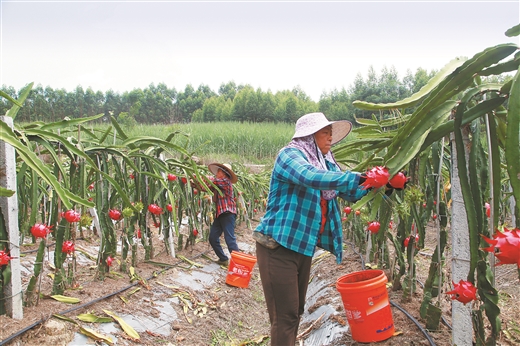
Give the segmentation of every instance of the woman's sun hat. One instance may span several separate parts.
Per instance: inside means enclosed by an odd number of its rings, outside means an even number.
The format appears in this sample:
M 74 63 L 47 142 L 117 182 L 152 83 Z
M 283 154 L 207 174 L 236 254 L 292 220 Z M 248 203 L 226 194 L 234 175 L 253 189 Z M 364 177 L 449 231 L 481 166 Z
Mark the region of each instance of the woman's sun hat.
M 352 123 L 346 120 L 334 121 L 329 121 L 323 113 L 318 112 L 316 113 L 310 113 L 303 116 L 298 119 L 296 123 L 296 129 L 293 138 L 305 137 L 313 134 L 327 126 L 332 125 L 332 140 L 331 144 L 333 145 L 337 143 L 347 136 L 350 132 L 352 128 Z
M 216 175 L 219 169 L 221 169 L 228 175 L 230 179 L 232 184 L 237 183 L 238 179 L 236 175 L 233 171 L 231 165 L 227 164 L 213 163 L 210 164 L 208 164 L 208 169 L 210 170 L 212 174 Z

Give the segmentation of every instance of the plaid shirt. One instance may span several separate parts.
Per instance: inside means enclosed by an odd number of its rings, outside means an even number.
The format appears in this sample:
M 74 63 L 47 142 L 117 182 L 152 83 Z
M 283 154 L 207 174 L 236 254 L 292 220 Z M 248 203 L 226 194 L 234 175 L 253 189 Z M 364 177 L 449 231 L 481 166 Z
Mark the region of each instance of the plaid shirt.
M 359 174 L 354 172 L 342 172 L 334 165 L 327 161 L 328 171 L 318 169 L 309 163 L 305 155 L 299 150 L 295 148 L 284 148 L 279 153 L 271 176 L 267 210 L 256 230 L 271 237 L 284 247 L 307 256 L 313 256 L 317 245 L 333 253 L 336 257 L 337 263 L 341 263 L 342 257 L 342 228 L 339 207 L 335 198 L 328 201 L 328 209 L 327 220 L 323 234 L 319 234 L 321 223 L 320 190 L 336 190 L 341 198 L 351 201 L 356 201 L 368 192 L 359 187 Z
M 218 191 L 214 191 L 214 202 L 216 198 L 216 218 L 220 215 L 225 212 L 237 213 L 236 208 L 236 203 L 234 198 L 234 194 L 232 184 L 230 180 L 226 178 L 222 179 L 215 179 L 211 180 L 220 190 L 223 194 L 222 197 Z

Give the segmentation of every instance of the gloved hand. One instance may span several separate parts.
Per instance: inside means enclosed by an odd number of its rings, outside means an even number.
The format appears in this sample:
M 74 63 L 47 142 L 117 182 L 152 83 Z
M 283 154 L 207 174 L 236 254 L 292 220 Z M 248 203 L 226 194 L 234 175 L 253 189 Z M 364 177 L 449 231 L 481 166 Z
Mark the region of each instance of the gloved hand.
M 406 176 L 408 171 L 404 170 L 400 172 L 399 172 L 392 177 L 389 181 L 386 186 L 390 189 L 394 189 L 400 191 L 406 188 L 407 182 L 408 184 L 409 177 Z M 387 192 L 392 190 L 388 190 L 384 193 L 388 195 L 392 192 L 388 193 Z
M 361 185 L 366 181 L 366 177 L 367 178 L 365 173 L 361 173 L 363 174 L 360 174 L 359 183 L 359 185 Z

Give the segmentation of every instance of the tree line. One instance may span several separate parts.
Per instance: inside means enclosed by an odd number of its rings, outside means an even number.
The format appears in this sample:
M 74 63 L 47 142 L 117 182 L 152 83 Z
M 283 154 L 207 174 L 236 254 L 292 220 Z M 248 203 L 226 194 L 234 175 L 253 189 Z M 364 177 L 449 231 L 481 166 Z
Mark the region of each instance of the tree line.
M 43 121 L 48 122 L 58 121 L 66 117 L 73 118 L 81 118 L 103 113 L 108 117 L 113 115 L 122 124 L 130 125 L 139 123 L 148 124 L 231 121 L 248 122 L 295 122 L 297 118 L 303 114 L 316 111 L 324 112 L 330 120 L 346 119 L 354 122 L 355 117 L 370 117 L 372 112 L 360 110 L 352 106 L 352 101 L 359 100 L 376 103 L 389 103 L 405 98 L 420 90 L 436 72 L 419 68 L 413 73 L 409 70 L 401 80 L 395 68 L 383 68 L 379 75 L 371 66 L 365 79 L 358 73 L 353 83 L 347 88 L 337 89 L 322 94 L 318 102 L 314 101 L 299 87 L 274 93 L 254 88 L 250 85 L 238 85 L 232 81 L 220 85 L 218 91 L 214 91 L 206 85 L 202 84 L 196 89 L 190 84 L 178 91 L 174 88 L 169 88 L 163 82 L 157 85 L 151 84 L 146 88 L 127 91 L 120 94 L 110 90 L 103 92 L 77 86 L 75 90 L 71 91 L 38 85 L 31 90 L 22 108 L 18 113 L 17 120 L 21 122 Z M 15 98 L 22 92 L 3 84 L 2 91 Z M 4 114 L 13 104 L 2 98 L 0 104 L 0 114 Z

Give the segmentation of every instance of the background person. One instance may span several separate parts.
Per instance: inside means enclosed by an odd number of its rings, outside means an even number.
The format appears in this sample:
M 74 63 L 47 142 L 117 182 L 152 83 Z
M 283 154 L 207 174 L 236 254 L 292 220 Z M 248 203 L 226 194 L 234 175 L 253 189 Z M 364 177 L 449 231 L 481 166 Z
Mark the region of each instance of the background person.
M 224 234 L 224 239 L 226 243 L 229 253 L 233 251 L 239 251 L 234 230 L 235 230 L 236 214 L 237 213 L 232 184 L 236 183 L 238 179 L 229 164 L 211 163 L 207 167 L 214 176 L 212 181 L 217 187 L 219 191 L 214 188 L 212 188 L 214 202 L 216 207 L 215 218 L 210 228 L 209 242 L 218 258 L 217 263 L 221 265 L 228 265 L 230 261 L 224 252 L 220 242 L 221 235 Z
M 342 260 L 342 228 L 339 208 L 336 198 L 338 196 L 349 201 L 356 201 L 368 192 L 359 186 L 364 180 L 359 173 L 341 171 L 330 150 L 332 145 L 340 141 L 350 132 L 352 124 L 346 120 L 333 122 L 328 121 L 323 113 L 311 113 L 300 117 L 296 123 L 296 130 L 291 142 L 279 152 L 272 172 L 266 212 L 253 234 L 257 242 L 256 250 L 257 260 L 271 325 L 271 345 L 294 345 L 301 317 L 304 311 L 306 293 L 309 280 L 312 257 L 317 246 L 334 253 L 338 264 Z

